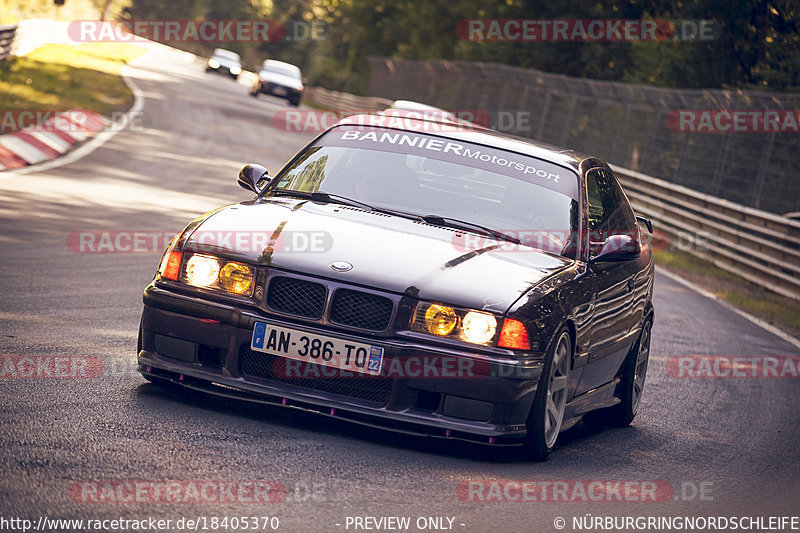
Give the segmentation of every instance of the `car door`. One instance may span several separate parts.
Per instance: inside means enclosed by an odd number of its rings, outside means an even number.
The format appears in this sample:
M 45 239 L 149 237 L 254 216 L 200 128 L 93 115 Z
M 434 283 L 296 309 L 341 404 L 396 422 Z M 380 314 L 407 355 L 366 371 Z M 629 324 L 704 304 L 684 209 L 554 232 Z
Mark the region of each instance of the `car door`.
M 617 372 L 635 338 L 634 334 L 638 325 L 637 306 L 633 305 L 636 275 L 639 269 L 637 261 L 591 261 L 600 250 L 604 241 L 612 235 L 620 234 L 633 236 L 638 239 L 638 229 L 633 211 L 612 172 L 607 169 L 596 169 L 588 172 L 586 177 L 590 257 L 589 268 L 596 290 L 594 309 L 592 315 L 588 348 L 589 361 L 583 372 L 576 393 L 580 394 L 610 381 Z

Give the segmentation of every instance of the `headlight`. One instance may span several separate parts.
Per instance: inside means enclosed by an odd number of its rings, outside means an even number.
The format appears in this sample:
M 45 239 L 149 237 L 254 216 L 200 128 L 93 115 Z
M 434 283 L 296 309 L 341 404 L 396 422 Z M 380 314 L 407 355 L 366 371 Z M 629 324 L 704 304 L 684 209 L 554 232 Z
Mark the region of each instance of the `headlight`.
M 489 343 L 494 337 L 497 327 L 497 321 L 493 315 L 472 311 L 467 312 L 462 320 L 462 332 L 465 338 L 470 342 L 481 344 Z
M 192 255 L 186 263 L 186 280 L 189 284 L 202 287 L 206 287 L 211 285 L 217 281 L 220 272 L 220 268 L 218 260 L 212 257 L 200 255 Z
M 240 74 L 241 72 L 241 68 L 238 66 L 232 66 L 230 69 L 231 74 L 236 75 Z
M 186 262 L 181 281 L 197 287 L 220 290 L 234 295 L 250 297 L 253 291 L 254 269 L 249 265 L 208 255 L 195 254 L 190 256 Z
M 497 330 L 497 320 L 494 315 L 474 310 L 455 308 L 433 303 L 421 302 L 416 307 L 411 326 L 412 330 L 437 336 L 453 338 L 475 344 L 488 345 L 494 340 Z
M 453 308 L 439 305 L 430 305 L 426 310 L 424 315 L 426 328 L 432 334 L 440 336 L 445 336 L 451 333 L 457 324 L 458 319 Z
M 222 285 L 228 292 L 239 295 L 248 294 L 253 280 L 252 269 L 248 266 L 244 264 L 233 262 L 229 262 L 223 266 L 219 273 L 219 280 Z
M 213 69 L 216 69 L 220 67 L 220 63 L 216 60 L 214 59 L 210 59 L 208 62 L 209 67 Z

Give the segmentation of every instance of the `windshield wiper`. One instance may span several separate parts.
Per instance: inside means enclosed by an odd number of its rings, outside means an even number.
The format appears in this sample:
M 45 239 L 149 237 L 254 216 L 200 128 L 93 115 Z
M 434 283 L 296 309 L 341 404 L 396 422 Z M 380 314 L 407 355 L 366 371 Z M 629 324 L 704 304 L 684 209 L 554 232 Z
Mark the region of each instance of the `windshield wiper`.
M 343 196 L 321 192 L 310 192 L 287 189 L 275 189 L 269 192 L 276 196 L 285 196 L 301 198 L 323 203 L 336 203 L 348 205 L 354 207 L 359 207 L 368 210 L 373 210 L 374 206 L 352 199 Z
M 274 189 L 271 193 L 277 196 L 287 196 L 300 198 L 325 203 L 336 203 L 364 209 L 364 210 L 397 216 L 414 220 L 418 220 L 420 216 L 413 214 L 381 207 L 376 207 L 364 202 L 340 195 L 322 192 L 309 192 L 286 189 Z
M 444 217 L 439 215 L 431 214 L 429 215 L 419 216 L 418 219 L 427 223 L 440 226 L 471 230 L 473 231 L 477 230 L 485 235 L 493 237 L 497 239 L 511 242 L 515 244 L 522 244 L 520 240 L 504 233 L 481 225 L 473 222 L 458 219 L 450 217 Z

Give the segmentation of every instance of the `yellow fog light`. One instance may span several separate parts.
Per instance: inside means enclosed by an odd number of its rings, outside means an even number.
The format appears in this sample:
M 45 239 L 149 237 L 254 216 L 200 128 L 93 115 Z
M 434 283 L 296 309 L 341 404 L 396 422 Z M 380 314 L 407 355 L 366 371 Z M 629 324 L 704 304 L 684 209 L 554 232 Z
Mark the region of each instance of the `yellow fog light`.
M 192 285 L 204 287 L 212 285 L 217 281 L 220 269 L 217 259 L 208 256 L 198 255 L 194 255 L 186 262 L 186 281 Z
M 458 318 L 453 308 L 439 305 L 430 305 L 425 312 L 425 323 L 428 330 L 432 335 L 445 336 L 451 333 L 457 324 Z
M 253 279 L 252 269 L 248 266 L 244 264 L 232 262 L 229 262 L 224 265 L 219 274 L 219 280 L 222 285 L 228 292 L 239 295 L 249 295 Z
M 468 311 L 462 320 L 461 330 L 466 340 L 473 343 L 482 344 L 488 343 L 494 337 L 497 326 L 497 321 L 495 317 L 489 314 L 472 311 Z

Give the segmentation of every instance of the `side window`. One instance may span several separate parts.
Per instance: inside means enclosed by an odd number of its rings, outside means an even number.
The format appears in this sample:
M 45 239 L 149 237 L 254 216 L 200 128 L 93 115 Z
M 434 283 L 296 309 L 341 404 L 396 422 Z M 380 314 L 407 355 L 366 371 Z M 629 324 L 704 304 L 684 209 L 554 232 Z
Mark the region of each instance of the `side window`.
M 590 171 L 587 177 L 588 214 L 589 216 L 589 229 L 594 231 L 599 229 L 603 225 L 605 216 L 602 196 L 600 191 L 602 187 L 601 182 L 603 179 L 599 171 Z
M 606 170 L 596 170 L 590 172 L 587 177 L 587 187 L 590 241 L 601 243 L 608 237 L 615 234 L 623 234 L 636 235 L 636 225 L 635 216 L 626 199 L 618 182 L 611 172 Z

